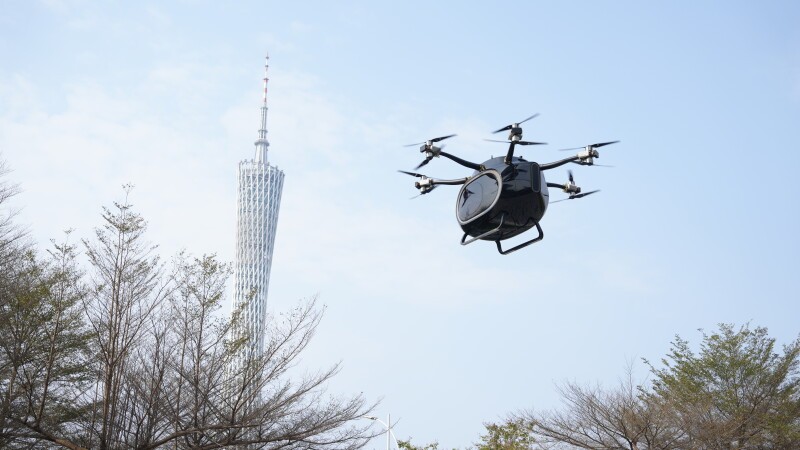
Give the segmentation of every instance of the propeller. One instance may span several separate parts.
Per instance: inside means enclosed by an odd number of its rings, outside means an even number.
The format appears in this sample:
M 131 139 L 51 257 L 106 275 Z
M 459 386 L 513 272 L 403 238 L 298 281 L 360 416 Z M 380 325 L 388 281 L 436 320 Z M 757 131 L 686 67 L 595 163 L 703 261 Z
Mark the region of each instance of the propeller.
M 594 165 L 594 158 L 598 158 L 601 156 L 597 150 L 598 147 L 600 147 L 616 143 L 621 141 L 609 141 L 611 142 L 606 142 L 591 144 L 584 147 L 571 148 L 567 149 L 562 149 L 559 151 L 582 150 L 576 155 L 577 161 L 570 161 L 577 164 L 582 165 L 586 165 L 590 166 Z
M 400 170 L 398 170 L 398 172 L 412 176 L 417 177 L 423 178 L 427 178 L 427 176 L 426 175 L 417 173 Z
M 405 147 L 409 147 L 413 146 L 420 145 L 420 153 L 426 153 L 426 158 L 422 162 L 415 167 L 415 171 L 416 170 L 430 162 L 433 157 L 438 157 L 444 145 L 440 147 L 434 146 L 433 144 L 450 138 L 456 136 L 456 134 L 452 134 L 450 135 L 442 136 L 418 143 L 405 145 Z
M 456 136 L 456 134 L 453 134 L 449 135 L 435 138 L 425 141 L 417 143 L 404 145 L 404 147 L 411 147 L 413 146 L 425 144 L 425 146 L 431 146 L 432 143 L 439 142 L 446 139 Z
M 419 164 L 414 168 L 416 170 L 429 163 L 434 157 L 438 157 L 445 145 L 440 146 L 442 147 L 437 147 L 433 146 L 427 151 L 426 158 Z
M 511 130 L 513 128 L 518 128 L 520 124 L 521 124 L 538 116 L 540 114 L 538 113 L 535 114 L 517 123 L 510 124 L 495 131 L 492 133 L 499 133 L 499 132 Z
M 438 185 L 435 185 L 417 195 L 409 198 L 411 200 L 412 200 L 426 194 L 430 193 L 430 192 L 438 187 Z
M 599 190 L 594 190 L 592 191 L 591 191 L 574 195 L 568 198 L 569 199 L 575 199 L 585 197 L 592 194 L 599 192 L 601 191 Z
M 549 202 L 550 203 L 555 203 L 563 201 L 568 200 L 576 199 L 584 197 L 600 191 L 601 190 L 596 190 L 592 191 L 589 191 L 589 192 L 572 195 L 566 198 Z
M 566 151 L 581 150 L 585 149 L 591 151 L 592 149 L 620 142 L 619 140 L 615 141 L 591 144 L 584 147 L 561 149 L 558 151 Z
M 520 125 L 525 122 L 538 116 L 539 114 L 537 113 L 519 122 L 508 125 L 493 132 L 494 133 L 498 133 L 504 131 L 509 131 L 508 140 L 507 142 L 511 144 L 509 147 L 506 157 L 504 159 L 504 164 L 511 164 L 514 151 L 514 143 L 518 143 L 522 145 L 538 145 L 543 143 L 524 141 L 522 141 L 523 131 Z
M 581 188 L 576 185 L 572 171 L 568 169 L 568 182 L 564 185 L 562 189 L 565 193 L 569 193 L 569 197 L 551 202 L 549 203 L 556 203 L 561 201 L 581 198 L 600 191 L 596 190 L 583 193 L 581 192 Z
M 438 187 L 438 185 L 434 185 L 431 178 L 423 174 L 399 170 L 397 171 L 410 176 L 419 177 L 421 181 L 415 182 L 415 187 L 421 191 L 420 195 L 410 198 L 412 199 L 430 192 Z
M 596 167 L 614 168 L 617 166 L 613 165 L 608 165 L 598 164 L 592 163 L 591 166 Z M 590 164 L 586 164 L 579 161 L 571 161 L 569 162 L 578 165 L 588 165 Z
M 568 193 L 571 197 L 581 192 L 581 188 L 576 185 L 574 179 L 573 173 L 571 170 L 567 170 L 568 174 L 568 182 L 563 185 L 562 190 L 566 193 Z
M 509 144 L 513 142 L 514 143 L 518 145 L 546 145 L 547 143 L 542 142 L 520 141 L 495 140 L 491 139 L 484 139 L 485 141 L 492 142 L 504 143 Z

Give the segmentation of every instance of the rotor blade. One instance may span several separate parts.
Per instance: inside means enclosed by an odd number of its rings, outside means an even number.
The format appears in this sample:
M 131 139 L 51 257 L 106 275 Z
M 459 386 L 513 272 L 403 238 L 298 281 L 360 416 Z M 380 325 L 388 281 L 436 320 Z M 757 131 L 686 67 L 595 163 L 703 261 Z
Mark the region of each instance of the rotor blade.
M 415 171 L 416 170 L 427 164 L 431 161 L 432 158 L 427 158 L 424 160 L 419 164 L 415 167 Z
M 433 186 L 425 192 L 419 194 L 415 196 L 410 198 L 410 200 L 412 200 L 423 195 L 425 195 L 431 192 L 439 186 L 437 185 L 435 185 Z
M 438 142 L 456 136 L 456 134 L 453 134 L 449 135 L 435 138 L 430 140 L 431 143 Z M 423 141 L 419 143 L 417 143 L 404 145 L 404 147 L 409 147 L 426 144 L 429 141 Z
M 510 130 L 513 128 L 514 124 L 510 124 L 497 130 L 492 133 L 498 133 L 504 131 Z M 540 114 L 538 113 L 537 113 L 515 124 L 519 125 L 538 116 Z
M 606 142 L 587 145 L 588 146 L 581 147 L 562 149 L 558 150 L 560 151 L 564 151 L 581 150 L 586 148 L 589 147 L 595 148 L 600 147 L 607 145 L 614 144 L 620 142 L 619 140 L 616 141 Z
M 578 165 L 583 165 L 597 167 L 613 168 L 617 167 L 615 165 L 611 165 L 595 164 L 596 163 L 590 164 L 586 163 L 582 163 L 579 161 L 571 161 L 569 162 Z
M 574 183 L 573 172 L 570 170 L 568 170 L 568 178 L 570 183 Z M 407 173 L 406 171 L 405 173 Z
M 519 124 L 521 124 L 538 116 L 539 116 L 539 113 L 537 113 L 525 119 L 518 123 Z
M 620 142 L 619 140 L 615 141 L 601 143 L 593 144 L 590 146 L 595 148 L 600 147 L 607 145 L 614 144 Z
M 416 173 L 400 170 L 398 170 L 398 172 L 412 176 L 419 177 L 426 177 L 426 176 L 422 174 Z
M 567 200 L 577 199 L 580 198 L 590 195 L 594 193 L 600 192 L 600 190 L 593 190 L 595 191 L 591 191 L 584 193 L 572 195 L 566 198 L 557 200 L 548 203 L 555 203 Z
M 508 125 L 506 126 L 501 128 L 493 132 L 494 134 L 509 130 L 512 128 L 512 125 Z
M 572 198 L 581 198 L 590 195 L 594 193 L 600 192 L 600 190 L 593 190 L 595 191 L 591 191 L 584 193 L 577 194 L 571 197 Z
M 520 141 L 515 141 L 514 140 L 515 144 L 522 145 L 546 145 L 547 143 L 542 142 Z M 484 141 L 485 141 L 510 144 L 513 141 L 506 140 L 502 140 L 484 139 Z
M 449 135 L 436 138 L 429 140 L 432 142 L 438 142 L 456 136 L 456 134 L 453 134 Z

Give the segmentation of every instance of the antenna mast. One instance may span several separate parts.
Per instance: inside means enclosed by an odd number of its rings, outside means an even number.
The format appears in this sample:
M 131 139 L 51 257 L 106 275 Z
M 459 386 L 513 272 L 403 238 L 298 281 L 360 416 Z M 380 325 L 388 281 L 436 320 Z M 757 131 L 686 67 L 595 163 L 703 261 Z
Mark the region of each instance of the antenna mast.
M 263 81 L 263 102 L 261 108 L 261 126 L 258 132 L 258 140 L 254 142 L 256 147 L 255 156 L 255 162 L 260 163 L 267 164 L 267 158 L 269 143 L 267 139 L 267 112 L 268 110 L 267 103 L 269 55 L 267 54 L 265 61 L 265 71 Z

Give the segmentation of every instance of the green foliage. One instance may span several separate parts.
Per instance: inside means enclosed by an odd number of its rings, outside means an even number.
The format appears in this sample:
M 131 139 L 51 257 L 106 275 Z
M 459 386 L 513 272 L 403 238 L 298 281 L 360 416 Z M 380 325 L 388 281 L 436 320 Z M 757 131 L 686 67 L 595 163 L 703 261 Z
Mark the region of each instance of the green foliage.
M 800 339 L 777 350 L 775 339 L 768 336 L 767 328 L 722 324 L 715 333 L 702 333 L 702 340 L 695 351 L 688 341 L 677 336 L 659 368 L 645 360 L 654 377 L 650 385 L 637 385 L 630 376 L 616 388 L 605 388 L 566 383 L 559 388 L 565 408 L 559 411 L 522 414 L 533 424 L 533 435 L 538 439 L 536 445 L 545 448 L 573 449 L 700 450 L 800 450 Z
M 493 423 L 485 423 L 486 434 L 481 436 L 479 442 L 475 444 L 477 450 L 528 450 L 533 448 L 535 441 L 532 432 L 532 426 L 530 422 L 520 418 L 512 418 L 501 424 Z
M 55 434 L 70 427 L 84 410 L 77 399 L 82 396 L 90 375 L 86 362 L 90 356 L 89 332 L 82 314 L 82 302 L 86 292 L 80 280 L 81 274 L 76 268 L 74 247 L 66 243 L 55 246 L 49 253 L 49 259 L 41 260 L 31 251 L 26 251 L 0 280 L 0 386 L 2 413 L 0 420 L 0 443 L 13 447 L 26 446 L 32 431 L 42 435 L 44 428 Z
M 776 352 L 775 338 L 769 338 L 767 329 L 762 327 L 752 329 L 747 325 L 737 328 L 730 324 L 721 324 L 718 331 L 710 334 L 702 333 L 703 338 L 697 353 L 692 350 L 688 342 L 678 336 L 673 342 L 670 353 L 662 360 L 663 368 L 650 367 L 655 378 L 653 382 L 653 395 L 663 403 L 672 407 L 677 426 L 682 427 L 693 442 L 713 448 L 800 448 L 800 381 L 798 370 L 798 362 L 800 355 L 800 339 L 786 345 L 781 353 Z
M 403 450 L 438 450 L 438 442 L 434 442 L 420 446 L 413 445 L 411 442 L 411 439 L 407 440 L 398 440 L 397 442 L 399 447 Z
M 480 436 L 480 441 L 475 444 L 475 450 L 530 450 L 534 448 L 535 441 L 532 431 L 532 423 L 522 418 L 511 418 L 504 422 L 500 423 L 485 423 L 486 434 Z M 438 450 L 439 446 L 438 442 L 434 442 L 419 446 L 412 444 L 411 439 L 407 440 L 398 440 L 399 447 L 403 450 Z

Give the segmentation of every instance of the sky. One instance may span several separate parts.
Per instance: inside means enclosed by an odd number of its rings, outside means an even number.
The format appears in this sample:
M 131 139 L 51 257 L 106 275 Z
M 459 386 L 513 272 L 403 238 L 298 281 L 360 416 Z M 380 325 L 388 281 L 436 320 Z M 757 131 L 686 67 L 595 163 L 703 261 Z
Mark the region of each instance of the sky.
M 523 409 L 545 410 L 560 407 L 556 385 L 567 380 L 613 387 L 630 363 L 643 383 L 648 374 L 642 358 L 658 362 L 677 334 L 693 343 L 721 323 L 767 327 L 780 344 L 798 338 L 800 309 L 800 205 L 796 174 L 800 164 L 800 2 L 638 2 L 634 1 L 512 2 L 284 2 L 5 0 L 0 18 L 0 156 L 12 171 L 5 179 L 20 184 L 19 218 L 42 248 L 71 228 L 73 241 L 91 237 L 103 208 L 123 198 L 122 184 L 135 184 L 130 200 L 149 223 L 148 236 L 166 260 L 183 248 L 194 254 L 214 253 L 227 262 L 234 257 L 237 162 L 253 157 L 261 98 L 264 56 L 270 53 L 269 160 L 286 173 L 269 294 L 269 308 L 275 315 L 317 294 L 326 315 L 300 365 L 311 370 L 342 362 L 342 370 L 328 387 L 333 395 L 360 393 L 380 403 L 374 415 L 396 419 L 395 434 L 418 445 L 436 441 L 444 448 L 466 448 L 478 440 L 484 425 Z M 414 180 L 395 171 L 413 169 L 422 155 L 404 145 L 455 132 L 446 150 L 476 163 L 505 152 L 491 131 L 535 113 L 542 114 L 524 125 L 526 139 L 548 142 L 521 152 L 527 159 L 546 162 L 564 157 L 558 149 L 618 139 L 620 143 L 600 149 L 598 162 L 616 167 L 573 167 L 577 184 L 601 192 L 588 198 L 552 204 L 543 220 L 544 241 L 505 257 L 490 242 L 460 246 L 461 231 L 453 215 L 457 188 L 445 187 L 412 201 Z M 471 172 L 443 158 L 426 165 L 425 174 L 443 178 L 464 177 Z M 546 171 L 547 181 L 566 182 L 566 169 Z M 382 449 L 386 441 L 379 437 L 366 448 Z

